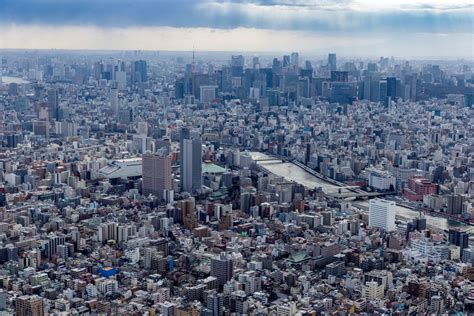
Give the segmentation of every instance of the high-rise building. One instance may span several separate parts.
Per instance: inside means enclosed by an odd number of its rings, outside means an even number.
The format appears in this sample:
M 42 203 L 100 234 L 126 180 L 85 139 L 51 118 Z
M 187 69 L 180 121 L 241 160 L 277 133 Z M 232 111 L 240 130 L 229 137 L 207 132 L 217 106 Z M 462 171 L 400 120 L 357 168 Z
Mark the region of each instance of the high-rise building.
M 180 147 L 180 185 L 181 191 L 188 192 L 197 192 L 201 190 L 202 184 L 202 143 L 201 138 L 197 135 L 191 135 L 191 134 L 188 128 L 183 128 L 181 132 Z
M 160 310 L 160 314 L 164 316 L 172 316 L 176 315 L 176 304 L 169 302 L 164 302 L 159 304 Z
M 48 99 L 47 103 L 48 107 L 48 114 L 50 122 L 52 119 L 59 120 L 59 108 L 58 101 L 59 103 L 58 90 L 56 89 L 52 89 L 48 91 Z
M 460 195 L 451 195 L 447 196 L 447 213 L 453 215 L 458 215 L 462 213 L 463 206 L 464 200 L 464 196 Z
M 335 53 L 331 53 L 329 54 L 328 55 L 328 62 L 329 70 L 332 71 L 336 71 L 337 67 L 336 55 Z
M 299 65 L 299 54 L 297 52 L 293 52 L 291 55 L 290 60 L 291 64 L 294 66 L 298 67 Z
M 211 276 L 216 277 L 220 286 L 224 285 L 228 281 L 232 279 L 233 275 L 233 260 L 228 257 L 226 253 L 221 253 L 221 254 L 211 259 Z
M 29 296 L 23 296 L 17 297 L 15 302 L 16 306 L 16 316 L 43 316 L 44 314 L 43 299 L 39 296 L 35 295 Z
M 460 247 L 461 249 L 468 248 L 469 244 L 469 235 L 467 232 L 456 229 L 449 229 L 448 239 L 450 243 Z
M 171 157 L 162 150 L 158 153 L 147 153 L 143 155 L 142 170 L 143 183 L 142 184 L 142 190 L 144 195 L 153 194 L 161 199 L 164 198 L 164 190 L 172 190 Z
M 290 56 L 288 55 L 284 55 L 283 58 L 283 67 L 288 67 L 290 64 Z
M 216 92 L 217 86 L 215 85 L 204 85 L 200 86 L 200 101 L 203 103 L 209 103 L 213 101 L 216 97 Z
M 136 82 L 146 82 L 147 80 L 147 65 L 146 61 L 142 60 L 137 60 L 139 61 L 135 61 L 133 65 L 134 70 L 133 75 L 135 83 Z
M 383 229 L 387 231 L 391 231 L 395 230 L 395 209 L 396 205 L 395 202 L 381 199 L 372 199 L 369 203 L 369 227 L 378 227 Z
M 331 71 L 331 81 L 336 82 L 348 82 L 348 72 L 346 71 Z
M 444 300 L 441 296 L 437 295 L 435 295 L 431 297 L 430 308 L 431 311 L 436 314 L 439 315 L 444 313 Z
M 111 111 L 114 115 L 117 114 L 118 114 L 118 89 L 114 87 L 115 88 L 110 89 L 110 105 Z
M 211 314 L 212 315 L 222 315 L 223 311 L 223 303 L 224 299 L 222 294 L 214 292 L 211 292 L 207 297 L 207 307 Z
M 231 63 L 232 71 L 232 77 L 238 77 L 242 76 L 245 62 L 244 57 L 241 55 L 234 55 L 233 54 Z
M 394 77 L 387 77 L 386 82 L 387 80 L 387 97 L 390 98 L 390 101 L 395 101 L 397 97 L 397 79 Z

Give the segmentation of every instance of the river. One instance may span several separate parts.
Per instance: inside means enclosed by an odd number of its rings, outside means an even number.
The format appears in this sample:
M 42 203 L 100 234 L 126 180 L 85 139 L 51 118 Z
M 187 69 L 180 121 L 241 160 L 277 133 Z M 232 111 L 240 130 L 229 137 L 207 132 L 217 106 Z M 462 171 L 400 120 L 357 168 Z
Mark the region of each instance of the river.
M 267 160 L 272 158 L 272 156 L 258 152 L 249 152 L 252 158 L 256 160 L 265 159 L 265 161 L 256 162 L 270 172 L 278 176 L 284 177 L 287 180 L 296 182 L 310 188 L 321 187 L 325 192 L 337 190 L 337 186 L 326 182 L 312 175 L 300 167 L 288 162 L 283 162 L 275 158 L 275 160 Z M 453 228 L 461 228 L 469 231 L 471 235 L 474 234 L 474 227 L 466 224 L 435 216 L 425 215 L 427 223 L 430 227 L 435 227 L 446 230 Z M 401 206 L 397 205 L 396 212 L 398 216 L 409 220 L 415 218 L 419 215 L 417 211 Z M 368 201 L 354 201 L 353 204 L 364 209 L 368 209 Z
M 18 77 L 6 76 L 0 76 L 0 83 L 7 84 L 13 83 L 22 84 L 26 84 L 31 83 L 28 81 Z

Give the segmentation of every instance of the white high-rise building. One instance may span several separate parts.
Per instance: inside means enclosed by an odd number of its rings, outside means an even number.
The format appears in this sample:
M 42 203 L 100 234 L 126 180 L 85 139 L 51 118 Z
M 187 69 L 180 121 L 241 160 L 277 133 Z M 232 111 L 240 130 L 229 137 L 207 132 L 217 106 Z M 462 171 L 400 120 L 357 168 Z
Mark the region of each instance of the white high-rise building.
M 395 202 L 381 199 L 372 199 L 369 203 L 369 227 L 378 227 L 383 229 L 387 231 L 392 231 L 396 229 L 395 222 L 395 209 L 396 205 Z

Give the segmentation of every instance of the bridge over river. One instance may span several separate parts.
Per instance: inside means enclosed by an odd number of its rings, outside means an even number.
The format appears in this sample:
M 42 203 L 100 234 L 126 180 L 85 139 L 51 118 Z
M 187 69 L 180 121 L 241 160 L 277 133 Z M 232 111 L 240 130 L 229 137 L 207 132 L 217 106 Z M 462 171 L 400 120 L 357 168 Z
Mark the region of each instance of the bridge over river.
M 259 152 L 249 152 L 250 155 L 257 164 L 262 167 L 268 172 L 294 182 L 305 186 L 309 188 L 321 188 L 327 197 L 346 199 L 352 198 L 353 199 L 364 196 L 368 199 L 381 195 L 370 194 L 357 187 L 349 186 L 332 179 L 328 179 L 299 162 L 293 161 L 287 158 L 270 155 Z M 456 221 L 450 219 L 433 216 L 426 214 L 427 224 L 431 226 L 443 229 L 456 228 L 462 227 L 464 229 L 469 230 L 473 235 L 474 231 L 474 227 L 467 224 Z M 403 205 L 397 205 L 396 209 L 398 217 L 409 219 L 419 216 L 419 212 Z M 353 201 L 354 205 L 364 208 L 368 208 L 368 200 Z M 365 192 L 358 194 L 359 190 Z

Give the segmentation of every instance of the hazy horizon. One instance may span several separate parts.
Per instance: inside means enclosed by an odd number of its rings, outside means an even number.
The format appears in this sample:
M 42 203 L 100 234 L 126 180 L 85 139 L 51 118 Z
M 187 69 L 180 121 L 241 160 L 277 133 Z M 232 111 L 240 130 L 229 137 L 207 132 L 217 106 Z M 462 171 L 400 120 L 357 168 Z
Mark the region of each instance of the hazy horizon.
M 400 58 L 451 58 L 473 58 L 474 45 L 472 30 L 474 22 L 472 1 L 461 0 L 449 1 L 444 0 L 386 1 L 382 3 L 367 0 L 307 1 L 263 0 L 200 1 L 170 0 L 159 1 L 103 0 L 66 1 L 50 0 L 37 1 L 26 0 L 1 0 L 0 27 L 2 31 L 0 38 L 0 48 L 7 49 L 123 50 L 144 50 L 191 51 L 193 46 L 198 51 L 243 52 L 260 52 L 277 53 L 295 51 L 310 55 L 315 55 L 333 51 L 342 56 L 368 57 L 375 56 L 396 56 Z

